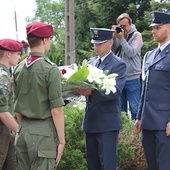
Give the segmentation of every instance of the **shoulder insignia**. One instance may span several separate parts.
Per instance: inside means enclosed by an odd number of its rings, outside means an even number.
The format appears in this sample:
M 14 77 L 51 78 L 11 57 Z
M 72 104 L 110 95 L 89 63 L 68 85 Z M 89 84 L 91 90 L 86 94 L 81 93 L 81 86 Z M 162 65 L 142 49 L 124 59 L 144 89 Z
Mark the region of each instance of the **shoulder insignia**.
M 8 76 L 8 73 L 6 71 L 2 70 L 2 75 L 4 75 Z
M 52 65 L 57 65 L 55 63 L 51 62 L 49 58 L 45 58 L 45 61 Z
M 0 94 L 8 96 L 11 90 L 11 84 L 10 83 L 0 79 Z
M 11 90 L 11 83 L 9 79 L 8 74 L 6 71 L 1 68 L 0 69 L 0 94 L 8 96 Z M 5 75 L 8 79 L 4 79 L 3 76 Z
M 0 77 L 6 75 L 4 76 L 8 76 L 8 73 L 0 67 Z
M 26 67 L 28 68 L 29 67 L 37 61 L 44 58 L 40 57 L 41 56 L 33 56 L 29 55 L 31 56 L 26 57 L 25 62 Z

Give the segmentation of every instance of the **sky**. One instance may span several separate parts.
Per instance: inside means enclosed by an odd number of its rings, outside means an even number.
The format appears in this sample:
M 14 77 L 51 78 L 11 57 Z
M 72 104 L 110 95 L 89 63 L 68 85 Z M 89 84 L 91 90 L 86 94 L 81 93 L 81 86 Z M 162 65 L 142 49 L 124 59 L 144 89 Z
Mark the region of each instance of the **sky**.
M 36 9 L 36 5 L 35 0 L 0 0 L 1 3 L 0 8 L 0 39 L 7 38 L 9 38 L 21 41 L 24 40 L 26 41 L 26 27 L 27 23 L 25 20 L 25 19 L 27 16 L 32 17 L 34 16 L 34 10 Z M 15 15 L 14 14 L 16 10 L 16 16 L 17 26 L 17 30 L 16 28 L 15 19 Z

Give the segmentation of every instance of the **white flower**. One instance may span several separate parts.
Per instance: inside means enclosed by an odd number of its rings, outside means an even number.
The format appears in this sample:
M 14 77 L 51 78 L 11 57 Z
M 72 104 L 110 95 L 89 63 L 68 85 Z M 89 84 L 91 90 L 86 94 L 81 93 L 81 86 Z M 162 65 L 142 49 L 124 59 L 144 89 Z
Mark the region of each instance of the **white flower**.
M 109 78 L 115 78 L 119 75 L 116 73 L 111 73 L 113 74 L 109 74 L 108 77 Z
M 107 96 L 110 92 L 111 90 L 114 94 L 116 91 L 116 86 L 115 88 L 116 82 L 115 78 L 113 78 L 105 77 L 103 80 L 103 84 L 101 88 L 101 89 L 106 91 L 105 95 L 106 94 Z
M 100 87 L 102 84 L 102 78 L 104 78 L 103 70 L 98 69 L 98 68 L 91 65 L 88 65 L 89 71 L 89 75 L 87 76 L 87 80 L 89 83 L 93 83 L 93 82 L 99 85 Z
M 111 75 L 106 75 L 103 70 L 98 69 L 98 68 L 91 65 L 88 65 L 89 70 L 90 72 L 88 76 L 87 77 L 87 81 L 90 83 L 97 85 L 96 89 L 97 88 L 101 88 L 100 89 L 105 91 L 105 95 L 106 93 L 107 95 L 112 91 L 114 93 L 116 92 L 116 88 L 115 87 L 116 83 L 116 79 L 115 78 L 119 75 L 115 73 L 109 74 Z

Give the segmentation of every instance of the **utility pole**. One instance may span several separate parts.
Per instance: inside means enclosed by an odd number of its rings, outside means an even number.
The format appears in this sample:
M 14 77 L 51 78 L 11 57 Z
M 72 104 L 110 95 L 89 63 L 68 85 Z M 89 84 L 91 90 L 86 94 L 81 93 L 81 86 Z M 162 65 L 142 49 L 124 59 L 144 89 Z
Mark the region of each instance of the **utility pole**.
M 75 29 L 74 22 L 75 24 L 74 19 L 74 0 L 66 0 L 65 5 L 65 24 L 66 22 L 65 31 L 65 64 L 68 65 L 75 63 Z
M 16 10 L 15 8 L 14 14 L 15 20 L 15 24 L 16 36 L 16 40 L 18 40 L 18 33 L 17 20 Z
M 15 26 L 16 36 L 16 40 L 18 40 L 18 32 L 17 19 L 16 9 L 14 0 L 11 0 L 13 4 L 14 8 L 14 14 Z

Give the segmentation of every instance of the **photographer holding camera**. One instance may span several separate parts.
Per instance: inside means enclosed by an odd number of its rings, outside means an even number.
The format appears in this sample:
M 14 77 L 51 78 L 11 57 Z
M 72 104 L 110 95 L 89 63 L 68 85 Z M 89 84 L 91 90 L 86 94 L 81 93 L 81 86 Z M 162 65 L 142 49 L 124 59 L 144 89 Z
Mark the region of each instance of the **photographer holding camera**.
M 129 106 L 131 114 L 131 118 L 132 120 L 136 120 L 136 116 L 138 109 L 140 97 L 140 85 L 141 65 L 141 49 L 143 45 L 143 42 L 141 33 L 137 31 L 137 30 L 134 24 L 132 24 L 132 20 L 129 15 L 130 14 L 124 13 L 117 18 L 117 25 L 112 25 L 112 29 L 117 31 L 113 34 L 114 43 L 112 49 L 115 54 L 116 55 L 123 59 L 127 66 L 127 70 L 126 81 L 124 88 L 121 95 L 121 109 L 127 113 L 127 103 L 129 103 Z

